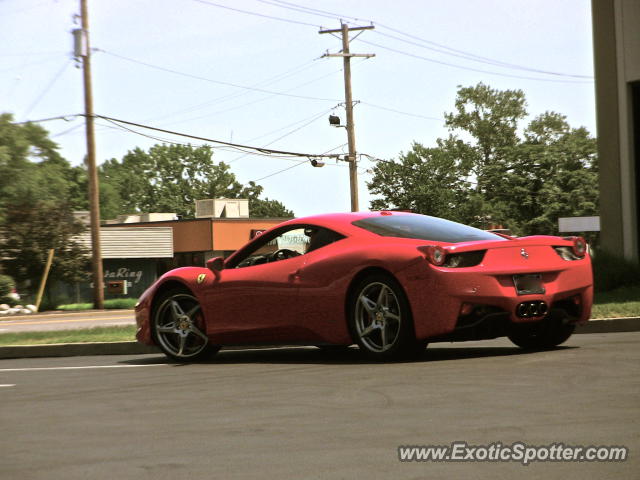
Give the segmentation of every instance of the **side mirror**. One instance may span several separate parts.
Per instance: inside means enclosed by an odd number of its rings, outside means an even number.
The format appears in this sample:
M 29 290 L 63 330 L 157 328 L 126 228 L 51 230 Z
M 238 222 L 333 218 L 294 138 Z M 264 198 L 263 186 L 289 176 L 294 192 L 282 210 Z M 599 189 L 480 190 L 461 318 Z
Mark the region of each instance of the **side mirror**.
M 224 261 L 223 257 L 214 257 L 207 261 L 206 265 L 208 269 L 215 273 L 221 271 L 224 267 Z

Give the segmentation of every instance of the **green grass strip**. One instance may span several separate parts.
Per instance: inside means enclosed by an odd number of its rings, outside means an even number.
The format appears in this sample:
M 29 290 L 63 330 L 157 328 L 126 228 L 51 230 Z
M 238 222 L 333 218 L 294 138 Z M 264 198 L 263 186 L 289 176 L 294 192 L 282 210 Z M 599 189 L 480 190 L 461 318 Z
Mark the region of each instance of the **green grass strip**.
M 104 305 L 105 309 L 133 309 L 136 303 L 137 303 L 137 299 L 133 298 L 120 298 L 116 299 L 109 299 L 104 301 Z M 69 311 L 88 310 L 93 308 L 93 303 L 76 303 L 74 304 L 67 304 L 58 306 L 57 309 L 65 311 Z
M 592 318 L 638 317 L 640 317 L 640 285 L 630 285 L 632 286 L 623 287 L 607 292 L 599 292 L 595 294 L 594 304 L 592 311 Z
M 39 332 L 0 333 L 0 346 L 21 345 L 56 344 L 65 343 L 115 342 L 135 341 L 136 326 L 132 325 L 125 326 L 103 327 L 97 327 L 89 329 L 67 330 L 62 330 Z

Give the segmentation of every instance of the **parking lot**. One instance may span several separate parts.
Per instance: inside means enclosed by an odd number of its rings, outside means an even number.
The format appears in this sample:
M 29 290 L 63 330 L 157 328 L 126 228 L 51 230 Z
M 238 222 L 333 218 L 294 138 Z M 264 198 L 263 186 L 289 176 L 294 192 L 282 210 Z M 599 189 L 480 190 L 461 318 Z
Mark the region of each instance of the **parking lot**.
M 406 363 L 375 364 L 364 361 L 355 349 L 332 355 L 313 348 L 224 351 L 208 364 L 169 364 L 159 355 L 0 360 L 1 479 L 241 478 L 430 478 L 578 478 L 638 478 L 640 442 L 640 333 L 574 335 L 565 346 L 549 352 L 523 353 L 506 340 L 432 345 L 419 360 Z M 631 450 L 627 462 L 561 463 L 492 463 L 399 462 L 397 448 L 401 445 L 446 445 L 456 441 L 480 444 L 524 442 L 533 445 L 625 445 Z

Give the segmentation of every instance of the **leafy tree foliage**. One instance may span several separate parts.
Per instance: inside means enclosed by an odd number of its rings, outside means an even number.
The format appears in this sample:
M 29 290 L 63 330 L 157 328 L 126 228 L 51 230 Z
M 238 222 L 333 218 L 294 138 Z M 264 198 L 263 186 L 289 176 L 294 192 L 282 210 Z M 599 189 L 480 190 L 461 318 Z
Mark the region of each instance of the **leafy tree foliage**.
M 196 147 L 181 145 L 158 144 L 150 148 L 148 152 L 138 148 L 127 153 L 120 162 L 114 158 L 100 166 L 101 187 L 114 190 L 119 198 L 119 204 L 112 209 L 121 213 L 150 212 L 174 212 L 182 216 L 191 217 L 195 212 L 195 200 L 210 198 L 249 198 L 250 216 L 259 216 L 290 217 L 294 214 L 278 201 L 259 198 L 264 188 L 250 181 L 248 185 L 242 185 L 231 171 L 229 166 L 221 162 L 217 164 L 212 160 L 212 149 L 207 146 Z
M 88 250 L 74 238 L 84 230 L 84 226 L 74 221 L 71 209 L 67 206 L 45 204 L 27 201 L 13 203 L 11 208 L 6 214 L 0 244 L 0 254 L 3 258 L 3 269 L 16 280 L 18 284 L 35 287 L 43 271 L 49 249 L 56 249 L 50 273 L 51 278 L 55 278 L 72 283 L 85 280 L 89 266 Z
M 481 83 L 474 87 L 459 88 L 455 104 L 455 111 L 444 116 L 450 133 L 447 138 L 437 140 L 435 147 L 430 148 L 414 143 L 410 152 L 401 154 L 397 161 L 379 162 L 374 169 L 374 177 L 368 184 L 369 190 L 381 197 L 371 202 L 372 208 L 408 208 L 421 213 L 442 217 L 485 228 L 498 224 L 508 227 L 517 234 L 557 234 L 557 218 L 561 216 L 595 215 L 598 210 L 598 170 L 595 140 L 585 128 L 571 128 L 562 114 L 547 112 L 536 117 L 521 131 L 521 125 L 527 114 L 524 92 L 517 90 L 494 90 Z
M 71 193 L 74 187 L 74 169 L 59 155 L 57 145 L 49 139 L 46 130 L 34 124 L 14 125 L 10 115 L 4 113 L 0 118 L 0 254 L 3 270 L 15 278 L 18 284 L 39 279 L 45 265 L 48 248 L 56 248 L 51 277 L 74 281 L 85 275 L 87 264 L 86 250 L 72 238 L 85 228 L 74 221 L 72 213 L 74 206 L 71 201 Z
M 86 228 L 73 220 L 73 210 L 88 210 L 87 173 L 85 166 L 72 167 L 59 153 L 57 144 L 50 139 L 46 130 L 32 123 L 15 125 L 10 114 L 1 114 L 0 119 L 0 248 L 1 270 L 13 276 L 22 289 L 35 285 L 43 270 L 49 248 L 56 250 L 50 276 L 68 282 L 84 281 L 89 268 L 88 251 L 75 238 Z M 252 216 L 290 217 L 294 214 L 278 201 L 260 198 L 263 188 L 250 181 L 248 185 L 241 185 L 226 164 L 213 164 L 211 148 L 171 145 L 156 145 L 147 152 L 137 148 L 126 155 L 121 162 L 112 159 L 100 167 L 101 218 L 115 218 L 118 214 L 138 212 L 173 212 L 185 216 L 193 216 L 195 200 L 207 198 L 249 198 Z

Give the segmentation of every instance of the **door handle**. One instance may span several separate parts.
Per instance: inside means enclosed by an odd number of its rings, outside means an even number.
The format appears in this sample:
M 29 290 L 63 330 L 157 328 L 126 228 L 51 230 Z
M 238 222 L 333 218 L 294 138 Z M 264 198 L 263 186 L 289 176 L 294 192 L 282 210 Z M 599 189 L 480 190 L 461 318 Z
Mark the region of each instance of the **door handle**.
M 289 277 L 290 281 L 295 281 L 299 279 L 300 275 L 300 269 L 298 269 L 293 272 L 289 274 Z

